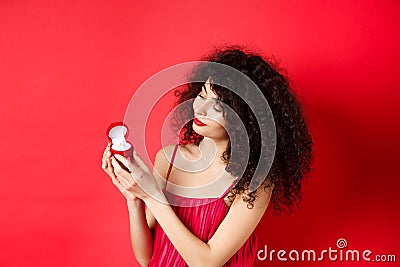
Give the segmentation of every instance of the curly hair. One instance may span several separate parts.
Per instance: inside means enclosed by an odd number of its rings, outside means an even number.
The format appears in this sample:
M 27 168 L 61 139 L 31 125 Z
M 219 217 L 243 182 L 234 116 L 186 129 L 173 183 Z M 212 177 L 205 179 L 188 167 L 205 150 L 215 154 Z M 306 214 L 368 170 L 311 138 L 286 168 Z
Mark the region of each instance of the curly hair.
M 273 115 L 276 132 L 276 148 L 272 164 L 267 177 L 262 177 L 264 190 L 272 186 L 271 201 L 276 212 L 281 213 L 283 209 L 290 212 L 293 204 L 298 204 L 302 201 L 301 188 L 301 182 L 312 170 L 311 166 L 313 155 L 313 145 L 311 135 L 307 126 L 305 114 L 301 104 L 289 81 L 284 75 L 285 71 L 278 66 L 272 59 L 266 60 L 261 56 L 238 46 L 230 46 L 217 49 L 201 60 L 208 62 L 215 62 L 229 66 L 243 73 L 255 83 L 267 100 Z M 233 91 L 219 85 L 215 81 L 221 81 L 229 88 L 236 86 L 246 87 L 247 85 L 234 77 L 225 77 L 212 66 L 202 65 L 195 69 L 190 75 L 191 81 L 205 81 L 211 76 L 211 88 L 222 102 L 227 105 L 237 114 L 244 124 L 250 147 L 249 157 L 243 169 L 243 162 L 231 162 L 231 151 L 244 154 L 242 147 L 244 143 L 240 134 L 236 134 L 239 130 L 237 125 L 229 124 L 233 115 L 228 112 L 224 111 L 224 116 L 228 123 L 227 130 L 231 134 L 226 150 L 221 158 L 227 164 L 226 171 L 240 179 L 231 190 L 230 199 L 237 194 L 244 193 L 242 199 L 247 202 L 248 209 L 253 207 L 253 202 L 257 196 L 255 191 L 248 193 L 249 185 L 258 163 L 266 159 L 260 158 L 261 150 L 261 141 L 260 126 L 267 118 L 257 118 L 247 103 Z M 180 144 L 199 144 L 203 137 L 195 132 L 192 127 L 193 109 L 192 104 L 195 97 L 200 93 L 203 82 L 190 82 L 185 86 L 175 90 L 175 96 L 179 98 L 175 104 L 179 107 L 175 111 L 174 126 L 178 128 Z M 263 100 L 254 99 L 255 106 Z

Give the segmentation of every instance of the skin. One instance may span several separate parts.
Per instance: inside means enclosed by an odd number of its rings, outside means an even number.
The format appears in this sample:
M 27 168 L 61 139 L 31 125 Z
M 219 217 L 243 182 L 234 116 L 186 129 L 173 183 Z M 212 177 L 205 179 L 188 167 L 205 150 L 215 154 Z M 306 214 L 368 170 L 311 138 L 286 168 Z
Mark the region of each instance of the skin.
M 261 186 L 257 191 L 253 209 L 248 209 L 247 203 L 242 200 L 241 196 L 236 196 L 226 216 L 211 239 L 206 243 L 193 235 L 179 219 L 167 202 L 161 190 L 169 165 L 168 158 L 171 157 L 174 146 L 168 146 L 158 151 L 155 160 L 153 172 L 149 170 L 135 150 L 133 154 L 134 161 L 132 162 L 119 155 L 112 156 L 108 145 L 104 150 L 102 168 L 110 176 L 113 183 L 127 200 L 130 222 L 130 227 L 132 246 L 137 260 L 143 267 L 148 265 L 152 255 L 153 240 L 150 229 L 154 228 L 155 219 L 159 223 L 174 246 L 189 266 L 221 266 L 233 256 L 246 241 L 254 230 L 264 214 L 270 201 L 271 191 L 264 191 Z M 196 99 L 193 105 L 195 116 L 208 126 L 200 127 L 194 124 L 193 129 L 204 137 L 199 146 L 193 145 L 180 145 L 174 165 L 182 165 L 186 168 L 177 168 L 173 167 L 169 177 L 169 182 L 182 186 L 196 186 L 208 184 L 213 177 L 217 177 L 224 172 L 226 164 L 219 158 L 225 150 L 229 139 L 224 127 L 226 123 L 217 103 L 217 97 L 207 81 L 202 91 Z M 116 158 L 131 170 L 131 174 L 124 170 L 118 163 Z M 207 168 L 199 168 L 202 162 L 207 164 Z M 210 157 L 210 151 L 215 151 Z

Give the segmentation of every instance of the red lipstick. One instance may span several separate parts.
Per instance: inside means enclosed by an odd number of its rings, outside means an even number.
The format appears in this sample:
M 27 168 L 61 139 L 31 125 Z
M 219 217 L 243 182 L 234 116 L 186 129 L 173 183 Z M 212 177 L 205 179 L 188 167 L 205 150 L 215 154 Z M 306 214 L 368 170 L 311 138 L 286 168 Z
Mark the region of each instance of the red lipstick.
M 193 119 L 193 120 L 196 125 L 199 126 L 206 126 L 206 124 L 205 124 L 196 118 Z

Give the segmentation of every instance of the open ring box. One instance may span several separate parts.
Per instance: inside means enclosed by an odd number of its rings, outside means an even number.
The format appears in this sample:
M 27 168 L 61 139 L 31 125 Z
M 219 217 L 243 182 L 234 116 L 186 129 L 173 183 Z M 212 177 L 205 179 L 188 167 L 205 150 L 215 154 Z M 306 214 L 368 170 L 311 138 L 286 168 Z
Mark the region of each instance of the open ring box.
M 127 125 L 122 122 L 113 122 L 115 123 L 111 123 L 106 132 L 107 136 L 111 142 L 111 145 L 110 150 L 113 155 L 118 154 L 127 158 L 128 160 L 133 161 L 133 145 L 128 141 L 126 139 L 129 133 L 129 131 Z M 130 172 L 124 165 L 123 163 L 119 162 L 119 163 L 123 168 L 129 172 Z

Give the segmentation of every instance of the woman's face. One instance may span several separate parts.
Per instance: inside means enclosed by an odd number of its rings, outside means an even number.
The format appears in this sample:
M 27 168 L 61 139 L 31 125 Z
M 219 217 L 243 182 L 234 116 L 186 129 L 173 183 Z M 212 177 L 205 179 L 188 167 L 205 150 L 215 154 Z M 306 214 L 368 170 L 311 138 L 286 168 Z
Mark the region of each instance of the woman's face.
M 202 87 L 202 89 L 195 99 L 193 103 L 194 116 L 193 125 L 193 130 L 197 133 L 205 137 L 216 139 L 225 139 L 229 137 L 224 127 L 227 123 L 223 115 L 224 111 L 221 100 L 219 102 L 217 95 L 212 91 L 209 78 Z

